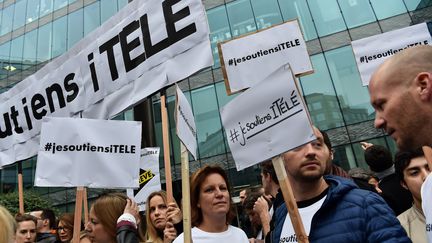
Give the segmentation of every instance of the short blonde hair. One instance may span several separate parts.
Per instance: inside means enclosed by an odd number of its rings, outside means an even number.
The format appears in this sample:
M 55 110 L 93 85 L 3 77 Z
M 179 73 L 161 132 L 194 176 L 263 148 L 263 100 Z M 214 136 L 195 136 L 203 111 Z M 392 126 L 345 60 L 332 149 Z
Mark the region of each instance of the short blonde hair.
M 0 204 L 0 243 L 7 243 L 12 242 L 14 233 L 16 229 L 16 224 L 15 220 L 8 210 L 2 206 Z

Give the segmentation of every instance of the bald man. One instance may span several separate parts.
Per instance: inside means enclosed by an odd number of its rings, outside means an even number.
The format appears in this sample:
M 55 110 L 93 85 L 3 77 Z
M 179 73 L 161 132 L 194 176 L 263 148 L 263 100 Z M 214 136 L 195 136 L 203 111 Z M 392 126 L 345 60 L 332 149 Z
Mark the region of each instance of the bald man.
M 430 133 L 432 130 L 432 46 L 419 46 L 407 49 L 387 59 L 376 71 L 372 76 L 369 87 L 371 103 L 375 110 L 375 127 L 383 129 L 394 139 L 400 150 L 413 150 L 424 145 L 432 146 L 432 137 Z M 423 184 L 422 189 L 422 197 L 427 201 L 422 201 L 423 210 L 426 217 L 426 232 L 430 243 L 432 243 L 432 177 L 430 174 Z

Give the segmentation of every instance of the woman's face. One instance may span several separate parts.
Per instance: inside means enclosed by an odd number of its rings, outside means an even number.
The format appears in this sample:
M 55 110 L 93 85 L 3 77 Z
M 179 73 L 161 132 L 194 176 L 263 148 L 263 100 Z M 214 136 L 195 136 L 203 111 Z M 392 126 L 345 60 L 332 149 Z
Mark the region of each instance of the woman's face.
M 218 217 L 225 216 L 229 212 L 230 206 L 230 197 L 227 185 L 223 177 L 217 173 L 213 173 L 208 176 L 201 185 L 200 189 L 200 193 L 199 197 L 198 206 L 202 210 L 203 218 L 216 216 Z
M 71 241 L 73 234 L 70 229 L 66 228 L 65 229 L 65 225 L 63 221 L 60 221 L 58 225 L 58 229 L 57 231 L 61 242 L 67 242 Z
M 157 195 L 150 199 L 149 206 L 150 215 L 150 219 L 154 227 L 159 230 L 163 230 L 165 228 L 166 222 L 166 218 L 167 206 L 165 202 L 161 196 Z
M 86 227 L 87 235 L 91 241 L 91 242 L 95 243 L 114 242 L 116 240 L 112 238 L 107 231 L 98 218 L 95 214 L 93 208 L 91 208 L 89 216 L 90 216 L 90 220 L 87 224 Z
M 36 238 L 36 227 L 35 223 L 31 220 L 27 221 L 25 221 L 18 223 L 17 227 L 16 236 L 16 243 L 26 243 L 35 242 Z

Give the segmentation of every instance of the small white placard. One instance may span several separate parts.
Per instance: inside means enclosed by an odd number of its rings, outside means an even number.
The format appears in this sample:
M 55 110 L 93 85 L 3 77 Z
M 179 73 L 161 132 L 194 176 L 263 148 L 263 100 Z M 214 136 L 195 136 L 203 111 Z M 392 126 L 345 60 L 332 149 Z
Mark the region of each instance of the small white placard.
M 148 196 L 153 192 L 161 190 L 161 186 L 159 169 L 159 148 L 145 148 L 141 150 L 140 170 L 139 177 L 139 188 L 135 190 L 129 189 L 127 191 L 127 195 L 132 198 L 136 201 L 141 211 L 146 211 L 146 201 Z
M 196 129 L 195 120 L 193 114 L 192 109 L 187 99 L 181 89 L 176 84 L 176 120 L 177 134 L 179 138 L 185 146 L 195 159 L 197 159 L 197 150 Z
M 306 108 L 296 86 L 293 75 L 289 68 L 285 69 L 281 67 L 269 76 L 255 86 L 241 94 L 221 109 L 221 116 L 223 125 L 226 133 L 229 146 L 236 164 L 237 170 L 241 170 L 248 167 L 271 158 L 292 149 L 307 143 L 315 139 Z
M 38 155 L 35 178 L 35 186 L 48 187 L 72 187 L 83 186 L 91 188 L 138 188 L 138 182 L 141 136 L 141 122 L 131 121 L 100 120 L 44 117 L 42 125 L 40 144 Z
M 397 53 L 403 50 L 414 46 L 423 45 L 431 45 L 432 43 L 431 35 L 429 31 L 426 23 L 422 23 L 404 28 L 391 31 L 381 34 L 357 40 L 352 42 L 352 47 L 360 74 L 363 86 L 367 86 L 373 73 L 378 67 L 382 63 L 388 58 Z
M 284 64 L 289 63 L 295 75 L 304 74 L 312 72 L 313 70 L 305 42 L 297 20 L 294 20 L 260 31 L 256 33 L 225 42 L 220 44 L 219 48 L 220 58 L 228 94 L 234 93 L 250 87 L 262 80 Z

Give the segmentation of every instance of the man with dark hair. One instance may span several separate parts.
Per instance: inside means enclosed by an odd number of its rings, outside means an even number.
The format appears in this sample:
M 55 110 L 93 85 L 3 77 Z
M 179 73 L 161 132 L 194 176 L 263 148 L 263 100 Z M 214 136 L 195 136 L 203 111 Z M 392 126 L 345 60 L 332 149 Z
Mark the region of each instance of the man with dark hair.
M 384 199 L 387 202 L 394 212 L 396 216 L 397 215 L 401 214 L 412 206 L 412 197 L 409 191 L 401 186 L 400 181 L 395 173 L 394 165 L 391 153 L 386 147 L 379 145 L 375 145 L 369 144 L 365 150 L 364 156 L 365 160 L 369 167 L 372 172 L 374 172 L 379 179 L 379 183 L 378 186 L 382 191 L 381 195 Z
M 56 219 L 53 210 L 49 209 L 40 209 L 42 210 L 38 210 L 30 212 L 30 215 L 36 217 L 37 221 L 37 238 L 36 242 L 39 243 L 49 243 L 56 242 L 56 237 L 55 232 L 53 235 L 52 231 L 55 231 Z
M 421 205 L 422 201 L 421 194 L 421 187 L 425 179 L 430 173 L 430 169 L 425 158 L 422 149 L 418 149 L 411 152 L 400 152 L 395 155 L 395 172 L 399 179 L 402 186 L 411 192 L 414 203 L 412 207 L 398 216 L 398 218 L 402 225 L 413 242 L 420 243 L 425 243 L 427 242 L 425 217 Z
M 325 146 L 326 145 L 330 152 L 330 157 L 328 161 L 327 162 L 326 167 L 325 174 L 340 176 L 346 178 L 350 178 L 350 177 L 346 171 L 342 168 L 338 166 L 333 163 L 334 153 L 330 139 L 327 133 L 321 130 L 320 131 L 323 136 Z

